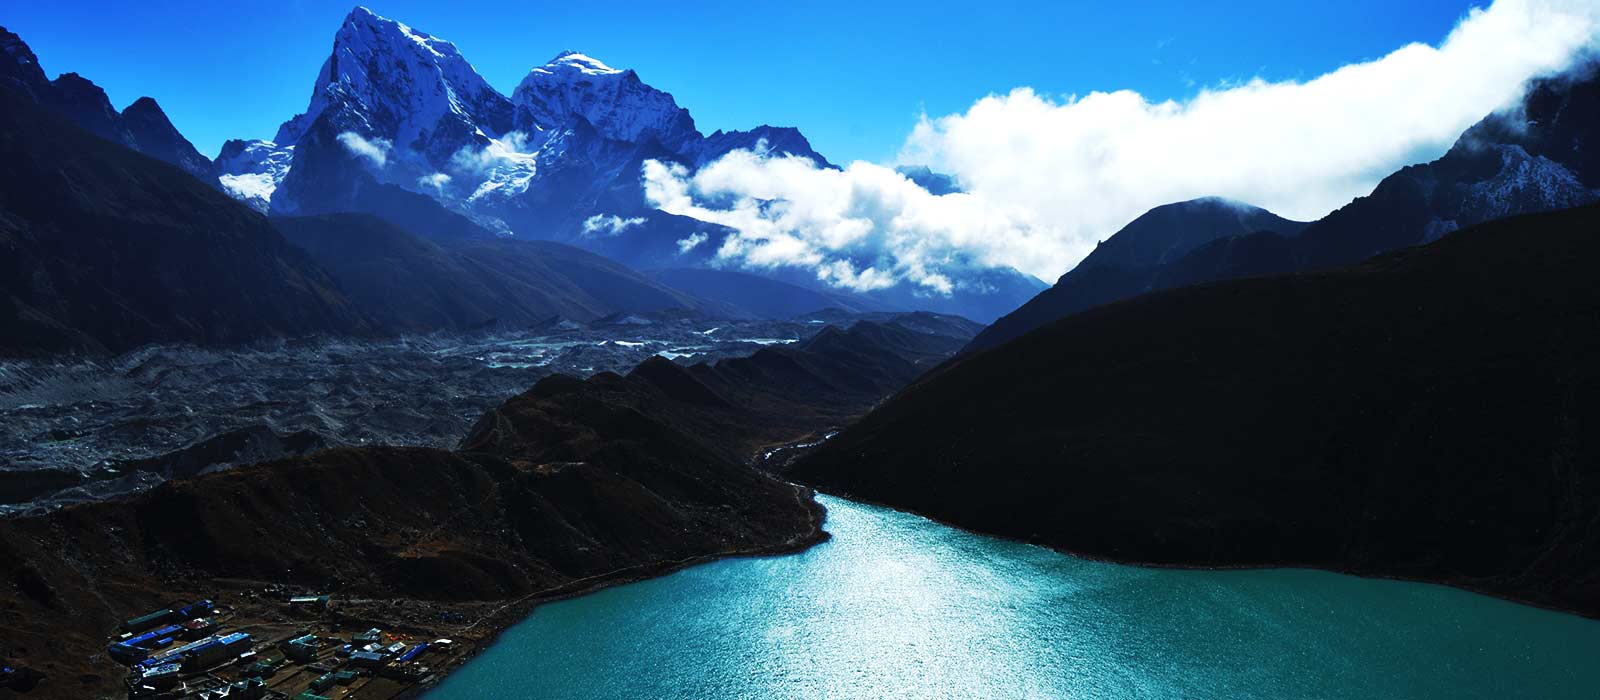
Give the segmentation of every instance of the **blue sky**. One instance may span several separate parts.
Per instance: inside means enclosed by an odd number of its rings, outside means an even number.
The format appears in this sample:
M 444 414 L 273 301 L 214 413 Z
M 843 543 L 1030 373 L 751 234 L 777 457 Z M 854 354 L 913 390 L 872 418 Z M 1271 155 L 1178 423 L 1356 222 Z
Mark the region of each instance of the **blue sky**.
M 635 68 L 647 82 L 673 93 L 705 132 L 765 124 L 800 126 L 821 152 L 836 162 L 892 159 L 922 112 L 938 116 L 962 111 L 985 95 L 1027 85 L 1048 96 L 1130 88 L 1153 100 L 1190 97 L 1199 89 L 1259 76 L 1272 80 L 1307 79 L 1349 63 L 1377 58 L 1411 41 L 1438 43 L 1473 3 L 1443 0 L 1300 2 L 1107 2 L 806 2 L 577 3 L 371 0 L 374 11 L 454 42 L 493 85 L 508 93 L 525 72 L 566 48 L 582 50 L 614 66 Z M 180 129 L 209 157 L 227 137 L 271 137 L 279 123 L 304 108 L 316 73 L 351 3 L 152 0 L 145 2 L 12 2 L 0 20 L 31 44 L 50 76 L 75 70 L 103 86 L 119 109 L 143 94 L 157 98 Z

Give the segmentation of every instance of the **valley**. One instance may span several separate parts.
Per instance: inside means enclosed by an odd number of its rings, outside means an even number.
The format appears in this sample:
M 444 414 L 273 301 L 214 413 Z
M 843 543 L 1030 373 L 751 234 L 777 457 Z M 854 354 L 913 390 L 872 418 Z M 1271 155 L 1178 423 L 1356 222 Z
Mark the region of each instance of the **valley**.
M 599 372 L 625 373 L 655 354 L 693 364 L 746 356 L 764 347 L 793 344 L 839 316 L 821 314 L 789 321 L 741 321 L 632 316 L 593 324 L 559 321 L 522 332 L 443 333 L 372 340 L 314 338 L 234 348 L 151 346 L 122 355 L 96 358 L 0 361 L 0 509 L 10 512 L 70 503 L 146 488 L 169 478 L 186 478 L 223 467 L 301 454 L 332 447 L 370 444 L 450 448 L 462 439 L 482 412 L 555 372 L 584 378 Z
M 417 4 L 405 22 L 365 7 L 171 2 L 126 8 L 29 3 L 6 9 L 0 46 L 0 699 L 291 700 L 565 698 L 1587 698 L 1600 678 L 1600 353 L 1600 9 L 1585 3 L 1494 0 L 1487 6 L 1225 8 L 1100 6 L 997 8 L 665 8 L 505 5 L 491 12 Z M 870 124 L 915 116 L 897 146 Z

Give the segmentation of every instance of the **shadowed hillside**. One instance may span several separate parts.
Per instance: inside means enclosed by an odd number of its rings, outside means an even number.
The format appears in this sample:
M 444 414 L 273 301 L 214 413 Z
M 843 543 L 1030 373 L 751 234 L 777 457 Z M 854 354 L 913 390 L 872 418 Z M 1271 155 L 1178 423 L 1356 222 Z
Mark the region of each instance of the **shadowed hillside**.
M 1102 242 L 1088 256 L 1053 285 L 1013 311 L 1000 318 L 976 337 L 967 351 L 974 351 L 997 346 L 1048 322 L 1092 307 L 1172 285 L 1171 277 L 1162 275 L 1165 268 L 1185 259 L 1193 251 L 1222 238 L 1269 231 L 1284 237 L 1296 234 L 1307 224 L 1285 219 L 1261 208 L 1218 198 L 1204 198 L 1161 206 L 1145 213 Z
M 826 489 L 905 508 L 974 529 L 1120 560 L 1179 565 L 1309 566 L 1443 582 L 1596 616 L 1600 607 L 1600 373 L 1592 361 L 1600 347 L 1600 289 L 1593 272 L 1600 259 L 1600 207 L 1488 223 L 1424 247 L 1394 252 L 1350 269 L 1207 284 L 1151 294 L 1068 317 L 996 349 L 961 358 L 910 387 L 794 467 L 791 475 Z
M 555 243 L 492 238 L 453 238 L 443 235 L 417 234 L 378 217 L 364 214 L 327 214 L 308 217 L 273 218 L 273 224 L 290 242 L 306 251 L 330 272 L 356 307 L 388 331 L 464 330 L 487 326 L 528 327 L 556 317 L 588 322 L 614 313 L 670 310 L 721 310 L 597 255 Z
M 152 342 L 224 343 L 318 332 L 366 332 L 369 324 L 349 306 L 333 281 L 301 251 L 288 244 L 263 217 L 179 169 L 87 133 L 10 90 L 0 88 L 0 157 L 7 165 L 0 173 L 0 312 L 0 354 L 121 350 Z

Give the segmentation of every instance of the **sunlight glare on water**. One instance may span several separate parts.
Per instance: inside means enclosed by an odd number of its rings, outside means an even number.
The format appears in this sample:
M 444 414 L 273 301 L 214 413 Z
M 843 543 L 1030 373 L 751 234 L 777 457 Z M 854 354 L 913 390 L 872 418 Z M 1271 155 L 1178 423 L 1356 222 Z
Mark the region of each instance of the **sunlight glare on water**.
M 660 578 L 543 606 L 425 696 L 430 700 L 481 698 L 1229 698 L 1593 698 L 1600 694 L 1600 623 L 1432 585 L 1358 578 L 1305 570 L 1197 571 L 1140 568 L 1088 561 L 1033 546 L 978 536 L 904 513 L 824 496 L 833 540 L 798 555 L 723 560 Z

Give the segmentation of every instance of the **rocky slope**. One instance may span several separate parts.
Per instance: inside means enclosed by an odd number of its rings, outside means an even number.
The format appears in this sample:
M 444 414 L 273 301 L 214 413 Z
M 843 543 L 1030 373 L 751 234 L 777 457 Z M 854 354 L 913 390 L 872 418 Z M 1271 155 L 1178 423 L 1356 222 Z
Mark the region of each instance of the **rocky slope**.
M 1600 350 L 1600 288 L 1592 280 L 1600 254 L 1600 206 L 1497 221 L 1347 269 L 1199 285 L 1141 296 L 1068 317 L 995 349 L 962 357 L 914 384 L 793 468 L 791 475 L 825 489 L 901 507 L 974 529 L 1118 560 L 1199 566 L 1306 566 L 1442 582 L 1600 617 L 1600 440 L 1600 377 L 1590 359 Z
M 1490 115 L 1463 134 L 1449 152 L 1433 162 L 1406 167 L 1381 181 L 1370 196 L 1359 198 L 1310 225 L 1288 222 L 1269 215 L 1239 222 L 1238 226 L 1217 226 L 1215 221 L 1184 224 L 1185 204 L 1155 209 L 1113 236 L 1051 288 L 999 321 L 976 340 L 969 351 L 993 347 L 1052 321 L 1106 303 L 1156 289 L 1254 275 L 1319 269 L 1354 264 L 1379 253 L 1430 242 L 1461 228 L 1504 217 L 1574 207 L 1600 199 L 1600 155 L 1594 125 L 1600 122 L 1600 70 L 1592 62 L 1566 74 L 1535 81 L 1518 107 Z M 1177 245 L 1149 245 L 1148 236 L 1130 237 L 1153 222 L 1170 231 L 1193 231 L 1201 235 L 1161 241 Z
M 671 287 L 703 299 L 719 301 L 758 318 L 787 318 L 832 308 L 856 312 L 879 310 L 883 308 L 859 296 L 834 295 L 826 291 L 736 271 L 698 268 L 670 268 L 645 272 L 647 276 Z
M 547 242 L 485 238 L 481 240 L 430 240 L 369 214 L 332 214 L 312 217 L 276 217 L 272 223 L 292 243 L 301 248 L 332 274 L 354 305 L 386 331 L 464 330 L 491 327 L 530 327 L 557 317 L 585 323 L 621 311 L 648 312 L 672 309 L 710 311 L 722 310 L 643 276 L 598 255 Z

